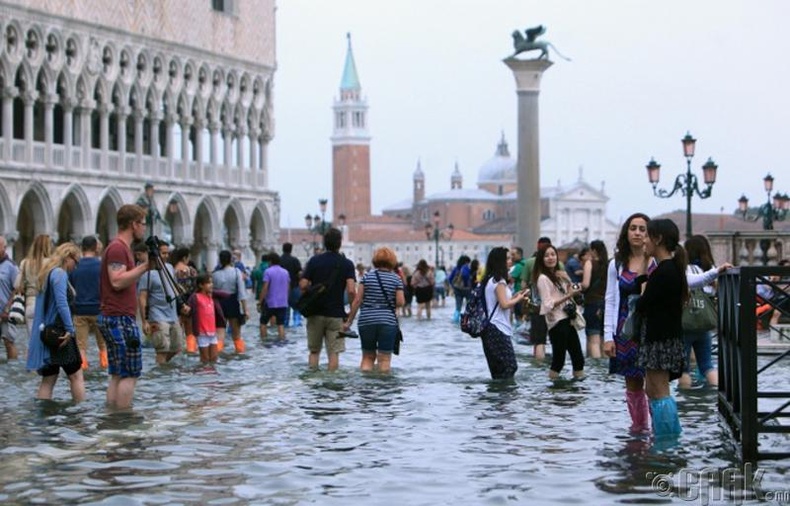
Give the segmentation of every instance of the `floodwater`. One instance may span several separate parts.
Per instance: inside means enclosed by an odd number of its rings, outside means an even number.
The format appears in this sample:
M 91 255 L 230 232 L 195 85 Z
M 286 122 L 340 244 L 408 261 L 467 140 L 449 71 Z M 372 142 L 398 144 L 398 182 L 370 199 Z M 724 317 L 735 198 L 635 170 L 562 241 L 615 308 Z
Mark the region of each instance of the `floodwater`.
M 191 504 L 452 505 L 668 503 L 749 503 L 790 499 L 789 462 L 765 462 L 750 470 L 744 487 L 744 466 L 739 463 L 727 429 L 716 411 L 716 391 L 704 388 L 677 393 L 684 432 L 677 444 L 666 449 L 627 432 L 629 423 L 621 378 L 608 376 L 605 362 L 588 362 L 586 381 L 547 381 L 547 365 L 530 359 L 531 348 L 518 344 L 519 370 L 513 383 L 490 381 L 479 341 L 466 336 L 450 323 L 450 307 L 436 311 L 432 321 L 403 320 L 405 343 L 390 376 L 359 373 L 359 341 L 348 339 L 338 372 L 308 370 L 304 328 L 289 329 L 287 343 L 260 342 L 254 323 L 245 328 L 248 352 L 245 356 L 223 355 L 214 374 L 199 374 L 196 356 L 178 357 L 172 365 L 156 368 L 152 349 L 145 349 L 145 369 L 131 413 L 109 413 L 104 405 L 105 373 L 92 369 L 86 374 L 88 401 L 72 406 L 65 378 L 59 380 L 53 401 L 34 400 L 38 377 L 25 371 L 23 361 L 0 362 L 0 504 Z M 786 384 L 789 367 L 771 373 Z

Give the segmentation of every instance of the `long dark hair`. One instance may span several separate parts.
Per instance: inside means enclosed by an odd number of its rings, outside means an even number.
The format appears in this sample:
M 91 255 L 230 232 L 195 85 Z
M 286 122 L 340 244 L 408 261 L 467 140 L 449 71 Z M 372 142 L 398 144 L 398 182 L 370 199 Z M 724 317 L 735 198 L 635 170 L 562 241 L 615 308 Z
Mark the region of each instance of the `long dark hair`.
M 487 258 L 485 267 L 486 277 L 493 278 L 496 283 L 503 279 L 507 279 L 508 274 L 507 263 L 507 259 L 508 249 L 503 247 L 494 247 L 489 253 Z
M 689 297 L 688 284 L 686 274 L 687 263 L 688 264 L 685 250 L 680 243 L 680 234 L 677 226 L 671 219 L 656 219 L 647 223 L 647 232 L 652 242 L 656 244 L 664 246 L 668 252 L 672 253 L 672 259 L 681 274 L 681 300 L 684 305 Z
M 706 271 L 712 268 L 714 264 L 713 256 L 711 250 L 710 245 L 706 237 L 702 235 L 695 235 L 685 241 L 684 247 L 687 254 L 689 263 L 699 265 L 702 269 Z
M 554 250 L 556 256 L 558 254 L 557 249 L 552 245 L 547 245 L 546 247 L 539 249 L 536 253 L 535 261 L 532 273 L 532 283 L 537 284 L 538 277 L 542 274 L 546 275 L 551 280 L 553 284 L 558 285 L 560 284 L 557 274 L 559 267 L 559 257 L 557 263 L 554 268 L 550 268 L 545 265 L 545 260 L 546 252 L 550 249 Z
M 623 265 L 628 261 L 632 254 L 630 244 L 628 240 L 628 232 L 631 223 L 634 219 L 641 218 L 648 224 L 650 223 L 650 218 L 646 215 L 642 213 L 635 213 L 629 216 L 621 228 L 620 233 L 618 238 L 614 255 L 615 261 L 617 265 Z
M 598 258 L 597 263 L 601 267 L 605 268 L 608 263 L 608 252 L 606 246 L 604 242 L 600 240 L 593 240 L 590 244 L 590 250 L 595 252 Z

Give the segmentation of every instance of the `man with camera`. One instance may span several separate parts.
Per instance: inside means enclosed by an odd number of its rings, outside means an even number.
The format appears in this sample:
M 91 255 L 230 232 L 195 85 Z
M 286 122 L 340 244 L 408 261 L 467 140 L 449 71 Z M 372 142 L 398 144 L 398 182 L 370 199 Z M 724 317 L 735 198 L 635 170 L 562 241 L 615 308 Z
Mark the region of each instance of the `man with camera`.
M 137 205 L 127 204 L 118 209 L 116 218 L 119 234 L 108 244 L 103 253 L 100 274 L 100 314 L 97 323 L 107 345 L 110 378 L 106 394 L 107 402 L 111 407 L 125 409 L 131 406 L 137 380 L 142 373 L 142 357 L 140 335 L 135 316 L 137 308 L 136 283 L 149 267 L 148 263 L 135 264 L 131 248 L 132 242 L 142 240 L 146 231 L 146 211 Z
M 143 333 L 150 338 L 156 353 L 156 363 L 160 365 L 168 362 L 176 355 L 181 352 L 184 339 L 184 334 L 178 318 L 178 294 L 175 279 L 175 272 L 173 266 L 167 262 L 169 255 L 169 244 L 152 236 L 147 242 L 151 250 L 148 255 L 149 261 L 149 270 L 143 274 L 137 284 L 138 297 Z M 181 306 L 188 309 L 187 305 Z

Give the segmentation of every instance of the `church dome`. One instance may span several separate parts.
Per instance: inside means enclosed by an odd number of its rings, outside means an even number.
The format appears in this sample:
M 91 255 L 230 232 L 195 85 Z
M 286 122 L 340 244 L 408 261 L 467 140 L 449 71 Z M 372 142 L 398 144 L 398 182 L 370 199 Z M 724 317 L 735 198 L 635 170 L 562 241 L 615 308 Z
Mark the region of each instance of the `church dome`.
M 494 156 L 483 164 L 480 169 L 478 175 L 478 184 L 487 183 L 517 183 L 517 160 L 510 157 L 508 147 L 503 134 Z

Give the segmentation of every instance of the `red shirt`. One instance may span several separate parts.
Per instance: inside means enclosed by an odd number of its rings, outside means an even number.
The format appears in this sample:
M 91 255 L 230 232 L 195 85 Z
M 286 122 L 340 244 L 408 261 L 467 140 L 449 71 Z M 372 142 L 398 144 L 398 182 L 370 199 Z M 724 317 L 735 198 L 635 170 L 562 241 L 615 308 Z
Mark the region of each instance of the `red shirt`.
M 100 313 L 105 316 L 126 316 L 135 317 L 137 308 L 136 287 L 135 283 L 121 290 L 114 289 L 111 284 L 108 271 L 112 264 L 121 264 L 126 266 L 127 270 L 135 268 L 132 252 L 129 246 L 119 239 L 115 237 L 103 252 L 100 276 Z
M 197 305 L 197 312 L 196 314 L 197 328 L 193 330 L 196 335 L 216 335 L 216 327 L 215 310 L 214 306 L 215 302 L 211 295 L 207 295 L 201 292 L 196 292 L 195 294 Z

